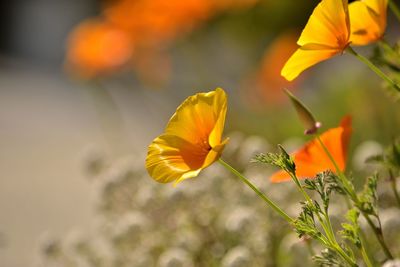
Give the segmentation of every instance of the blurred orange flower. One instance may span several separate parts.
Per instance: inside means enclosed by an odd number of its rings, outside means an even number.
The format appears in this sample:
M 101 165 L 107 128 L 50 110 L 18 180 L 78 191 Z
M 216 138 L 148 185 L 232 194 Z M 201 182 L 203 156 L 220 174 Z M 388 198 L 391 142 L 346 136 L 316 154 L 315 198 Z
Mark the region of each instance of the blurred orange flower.
M 256 79 L 256 84 L 255 88 L 259 91 L 259 95 L 263 96 L 264 100 L 270 103 L 279 103 L 286 98 L 282 88 L 295 87 L 295 83 L 288 81 L 281 76 L 280 72 L 285 63 L 296 50 L 297 47 L 296 42 L 296 35 L 292 32 L 285 32 L 279 36 L 269 45 L 264 54 L 259 72 Z
M 306 145 L 292 155 L 296 166 L 296 174 L 299 179 L 314 178 L 319 173 L 326 170 L 331 170 L 332 172 L 336 172 L 335 166 L 333 164 L 318 140 L 314 139 L 306 144 Z M 320 138 L 336 162 L 341 171 L 345 170 L 349 142 L 352 129 L 351 128 L 351 116 L 347 116 L 342 119 L 339 127 L 330 129 L 322 134 Z M 271 181 L 275 183 L 291 180 L 291 176 L 282 170 L 275 173 L 271 176 Z
M 68 41 L 68 47 L 66 57 L 66 63 L 67 69 L 85 78 L 92 78 L 97 75 L 102 74 L 106 74 L 125 65 L 131 58 L 133 51 L 133 46 L 131 38 L 126 32 L 108 23 L 98 20 L 88 20 L 81 23 L 70 35 Z
M 281 72 L 281 75 L 290 81 L 296 78 L 301 72 L 318 63 L 343 52 L 349 44 L 350 32 L 350 26 L 348 10 L 348 0 L 322 0 L 314 10 L 307 23 L 297 43 L 300 47 L 290 58 L 286 63 Z
M 209 18 L 212 13 L 211 4 L 212 1 L 206 0 L 187 0 L 183 1 L 179 0 L 150 0 L 138 0 L 134 1 L 130 0 L 122 0 L 105 9 L 105 14 L 108 20 L 129 32 L 135 36 L 140 36 L 140 42 L 144 43 L 153 42 L 167 41 L 177 37 L 177 35 L 191 30 L 200 22 Z
M 209 166 L 219 158 L 228 140 L 222 140 L 222 135 L 224 127 L 227 108 L 227 96 L 223 89 L 218 88 L 214 91 L 203 93 L 199 93 L 186 99 L 178 108 L 166 126 L 165 133 L 154 139 L 148 149 L 148 154 L 146 160 L 146 168 L 151 177 L 157 181 L 164 183 L 173 182 L 178 183 L 183 180 L 197 176 L 201 170 Z
M 386 16 L 387 10 L 388 0 L 358 0 L 349 4 L 349 10 L 351 30 L 351 35 L 350 39 L 353 45 L 365 45 L 377 41 L 382 38 L 384 33 L 386 29 L 387 20 Z
M 151 62 L 161 55 L 163 69 L 167 70 L 167 75 L 154 74 L 161 82 L 166 80 L 170 70 L 165 56 L 158 52 L 164 50 L 175 39 L 191 31 L 212 17 L 225 9 L 250 6 L 260 0 L 184 0 L 121 0 L 112 2 L 105 7 L 103 11 L 104 19 L 92 20 L 81 23 L 72 33 L 68 41 L 67 61 L 70 69 L 84 77 L 91 77 L 117 70 L 129 60 L 133 60 L 133 67 L 139 66 L 140 77 L 153 76 L 151 72 L 153 68 L 146 69 L 146 66 L 156 66 Z M 150 55 L 153 51 L 157 55 Z

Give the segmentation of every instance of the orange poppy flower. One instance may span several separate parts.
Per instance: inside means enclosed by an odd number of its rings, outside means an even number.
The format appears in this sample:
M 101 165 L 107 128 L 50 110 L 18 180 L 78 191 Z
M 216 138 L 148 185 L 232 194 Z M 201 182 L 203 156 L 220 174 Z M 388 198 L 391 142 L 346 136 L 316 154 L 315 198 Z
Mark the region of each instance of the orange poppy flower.
M 159 182 L 166 183 L 175 181 L 175 184 L 186 179 L 197 176 L 201 170 L 209 166 L 219 158 L 228 140 L 222 141 L 222 136 L 227 108 L 227 96 L 223 89 L 217 88 L 216 90 L 206 93 L 199 93 L 186 99 L 177 109 L 176 113 L 172 116 L 165 129 L 165 133 L 154 139 L 148 149 L 148 154 L 146 160 L 146 168 L 151 177 Z
M 199 23 L 209 18 L 212 12 L 211 7 L 212 1 L 208 0 L 171 0 L 167 1 L 163 0 L 138 0 L 134 1 L 130 0 L 122 0 L 107 8 L 105 11 L 106 17 L 114 24 L 130 32 L 133 36 L 138 37 L 138 40 L 143 43 L 156 43 L 168 41 L 174 38 L 178 35 L 189 31 Z
M 349 44 L 350 32 L 350 26 L 348 10 L 348 0 L 322 0 L 314 10 L 307 23 L 297 43 L 300 47 L 297 50 L 286 63 L 281 72 L 281 75 L 291 82 L 294 79 L 302 72 L 312 66 L 320 62 L 328 59 L 343 52 Z
M 299 179 L 314 178 L 319 173 L 326 170 L 331 170 L 332 172 L 336 172 L 335 167 L 321 145 L 318 140 L 314 139 L 306 144 L 306 145 L 292 155 L 296 166 L 296 174 Z M 347 153 L 351 132 L 351 116 L 347 116 L 342 119 L 339 127 L 333 128 L 323 133 L 320 137 L 322 141 L 336 162 L 340 170 L 343 171 L 346 166 Z M 282 170 L 275 173 L 271 176 L 271 181 L 275 183 L 291 180 L 291 176 Z
M 365 45 L 377 41 L 381 39 L 386 29 L 387 20 L 386 17 L 387 10 L 388 0 L 358 0 L 349 4 L 349 10 L 351 30 L 351 35 L 350 39 L 353 45 Z
M 130 38 L 127 33 L 105 22 L 98 20 L 88 20 L 80 24 L 71 34 L 68 40 L 68 46 L 66 58 L 67 68 L 73 72 L 86 78 L 90 78 L 97 75 L 111 72 L 121 67 L 129 61 L 133 52 L 133 46 Z
M 270 103 L 281 103 L 284 98 L 285 100 L 285 95 L 282 90 L 282 88 L 295 87 L 295 83 L 289 82 L 280 75 L 280 72 L 285 63 L 297 48 L 296 43 L 296 36 L 292 31 L 286 32 L 279 36 L 269 45 L 264 54 L 259 72 L 256 79 L 256 86 L 255 86 L 264 99 Z

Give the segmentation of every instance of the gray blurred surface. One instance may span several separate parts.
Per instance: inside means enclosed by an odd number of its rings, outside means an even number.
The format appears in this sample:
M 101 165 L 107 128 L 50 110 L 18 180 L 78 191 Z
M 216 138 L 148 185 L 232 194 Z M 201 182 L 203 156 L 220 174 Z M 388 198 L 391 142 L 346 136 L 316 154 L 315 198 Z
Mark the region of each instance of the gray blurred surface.
M 163 107 L 167 110 L 162 117 L 152 115 L 156 109 L 164 109 L 159 105 L 151 106 L 148 99 L 138 90 L 127 90 L 111 89 L 114 108 L 118 106 L 117 111 L 107 103 L 99 104 L 93 92 L 102 88 L 89 89 L 83 84 L 70 82 L 60 74 L 53 71 L 37 70 L 27 64 L 10 62 L 4 63 L 3 59 L 0 70 L 0 234 L 0 265 L 9 267 L 30 266 L 40 236 L 47 232 L 54 236 L 61 235 L 70 230 L 87 226 L 95 210 L 90 201 L 93 189 L 85 178 L 82 169 L 83 164 L 80 155 L 87 146 L 94 146 L 112 157 L 123 154 L 137 154 L 139 160 L 144 161 L 144 152 L 147 145 L 161 129 L 160 120 L 165 120 L 174 107 Z

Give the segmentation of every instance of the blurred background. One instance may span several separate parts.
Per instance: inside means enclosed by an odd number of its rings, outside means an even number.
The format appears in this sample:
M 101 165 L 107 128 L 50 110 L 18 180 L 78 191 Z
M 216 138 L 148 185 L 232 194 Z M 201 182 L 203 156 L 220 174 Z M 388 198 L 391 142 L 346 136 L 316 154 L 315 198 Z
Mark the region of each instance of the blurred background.
M 285 144 L 290 151 L 304 143 L 303 129 L 281 89 L 287 87 L 310 107 L 325 129 L 337 126 L 343 115 L 352 114 L 354 122 L 348 168 L 361 177 L 372 171 L 363 164 L 366 157 L 379 152 L 398 135 L 400 128 L 400 112 L 397 104 L 390 98 L 377 77 L 353 57 L 346 54 L 315 66 L 290 84 L 280 77 L 280 69 L 297 47 L 295 43 L 312 10 L 319 1 L 261 0 L 134 0 L 106 1 L 84 0 L 19 0 L 1 2 L 0 10 L 0 266 L 14 267 L 35 265 L 42 266 L 296 266 L 289 260 L 280 260 L 280 251 L 269 244 L 282 241 L 285 250 L 292 237 L 267 235 L 276 225 L 266 223 L 262 216 L 269 216 L 262 206 L 248 205 L 257 200 L 236 181 L 224 182 L 217 177 L 227 175 L 216 167 L 178 189 L 157 184 L 147 176 L 143 165 L 148 145 L 163 129 L 179 103 L 189 95 L 222 87 L 230 95 L 225 135 L 232 137 L 225 156 L 260 182 L 264 190 L 271 190 L 268 180 L 270 170 L 247 168 L 251 156 L 256 152 L 273 151 L 278 143 Z M 265 239 L 247 245 L 244 224 L 251 214 L 257 217 L 258 229 L 264 229 Z M 390 13 L 386 39 L 393 44 L 399 37 L 398 23 Z M 358 49 L 365 55 L 373 55 L 374 45 Z M 98 236 L 104 237 L 100 249 L 91 243 Z M 203 212 L 198 221 L 192 213 L 197 209 Z M 149 234 L 155 241 L 151 244 L 144 243 Z M 170 219 L 160 216 L 161 211 L 174 217 Z M 168 234 L 185 240 L 172 241 Z M 257 258 L 258 262 L 246 263 L 250 258 Z M 291 190 L 287 185 L 277 185 L 285 190 Z M 110 225 L 121 225 L 113 232 Z M 187 247 L 187 242 L 198 247 Z M 99 256 L 92 251 L 102 251 Z M 290 208 L 296 214 L 296 206 Z

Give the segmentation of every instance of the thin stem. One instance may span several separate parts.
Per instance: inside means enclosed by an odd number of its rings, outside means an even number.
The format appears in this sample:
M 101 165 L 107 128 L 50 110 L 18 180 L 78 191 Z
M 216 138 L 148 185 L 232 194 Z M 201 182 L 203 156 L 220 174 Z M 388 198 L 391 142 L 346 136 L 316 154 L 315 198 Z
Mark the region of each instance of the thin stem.
M 326 209 L 324 213 L 325 220 L 327 224 L 327 228 L 328 228 L 331 234 L 331 236 L 336 243 L 337 243 L 337 242 L 333 229 L 332 225 L 330 221 L 329 215 L 328 214 L 328 210 Z
M 346 261 L 352 266 L 357 266 L 357 265 L 352 258 L 348 256 L 338 243 L 335 237 L 331 223 L 328 215 L 326 209 L 324 213 L 325 222 L 318 212 L 316 213 L 318 220 L 326 235 L 326 238 L 321 232 L 321 236 L 318 239 L 324 244 L 334 250 Z M 287 173 L 289 174 L 301 193 L 302 193 L 307 202 L 314 206 L 314 202 L 301 185 L 300 181 L 296 175 L 292 173 Z
M 239 178 L 247 185 L 261 198 L 274 210 L 283 218 L 290 224 L 291 224 L 295 221 L 281 209 L 271 200 L 264 194 L 253 184 L 245 177 L 239 172 L 223 160 L 221 158 L 217 161 L 229 171 L 233 174 Z
M 360 206 L 360 201 L 358 197 L 350 183 L 350 182 L 344 174 L 340 169 L 337 164 L 330 152 L 320 138 L 317 134 L 317 139 L 321 145 L 327 155 L 334 166 L 339 177 L 344 187 L 344 188 L 357 208 L 358 207 Z M 377 228 L 369 216 L 369 215 L 360 209 L 359 209 L 362 214 L 367 221 L 377 238 L 380 244 L 383 249 L 385 254 L 389 259 L 393 259 L 393 257 L 386 244 L 384 240 L 383 234 L 381 228 Z
M 383 249 L 385 254 L 389 259 L 393 259 L 393 257 L 385 242 L 383 235 L 382 230 L 380 227 L 376 227 L 369 216 L 365 212 L 361 211 L 361 212 L 373 231 L 376 236 L 378 241 Z
M 397 185 L 396 180 L 391 170 L 389 170 L 390 181 L 392 189 L 398 205 L 400 208 L 400 197 L 397 189 Z
M 104 86 L 102 82 L 98 80 L 95 80 L 90 83 L 87 91 L 90 95 L 93 101 L 94 107 L 98 117 L 99 123 L 103 133 L 105 140 L 112 151 L 118 154 L 126 153 L 129 148 L 129 146 L 126 141 L 128 139 L 126 135 L 124 120 L 122 115 L 117 104 L 114 100 L 112 96 L 109 92 Z
M 400 10 L 394 2 L 393 0 L 389 0 L 389 4 L 388 2 L 390 8 L 395 15 L 398 20 L 400 21 Z
M 318 212 L 316 214 L 319 221 L 323 229 L 327 236 L 333 243 L 337 243 L 329 218 L 326 214 L 324 214 L 325 222 L 322 218 Z M 293 173 L 289 173 L 289 174 L 299 190 L 303 195 L 307 202 L 314 206 L 314 204 L 311 198 L 304 189 L 301 185 L 299 180 L 297 176 Z
M 347 255 L 339 245 L 335 244 L 332 245 L 333 249 L 334 249 L 338 252 L 340 256 L 346 260 L 350 265 L 350 266 L 355 267 L 357 267 L 358 266 L 351 257 Z
M 353 200 L 357 198 L 357 196 L 354 191 L 350 183 L 347 178 L 337 164 L 330 152 L 322 141 L 319 135 L 316 135 L 318 141 L 322 147 L 325 153 L 329 158 L 332 164 L 334 165 L 336 172 L 338 175 L 342 183 L 345 188 L 344 188 Z
M 315 255 L 316 254 L 312 245 L 312 239 L 305 239 L 304 241 L 306 244 L 308 250 L 311 256 Z
M 367 240 L 367 239 L 364 232 L 362 228 L 358 228 L 358 233 L 361 241 L 362 249 L 365 252 L 361 252 L 365 254 L 365 257 L 363 254 L 363 257 L 369 258 L 364 260 L 367 261 L 367 260 L 374 266 L 376 265 L 376 261 L 375 263 L 373 256 L 372 258 L 371 253 Z
M 372 70 L 380 77 L 385 81 L 392 85 L 396 90 L 400 92 L 400 86 L 393 80 L 389 77 L 371 62 L 370 60 L 363 56 L 359 54 L 349 46 L 346 50 L 351 54 L 353 55 Z
M 363 245 L 361 245 L 361 250 L 360 248 L 362 256 L 367 266 L 368 267 L 373 267 L 373 265 Z

